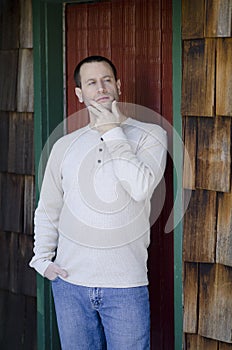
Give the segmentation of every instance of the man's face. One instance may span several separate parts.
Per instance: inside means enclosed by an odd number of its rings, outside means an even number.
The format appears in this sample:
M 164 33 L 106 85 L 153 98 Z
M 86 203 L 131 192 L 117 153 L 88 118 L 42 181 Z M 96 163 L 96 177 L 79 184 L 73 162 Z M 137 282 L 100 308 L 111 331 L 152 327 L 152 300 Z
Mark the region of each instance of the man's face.
M 76 88 L 75 90 L 76 94 L 81 102 L 84 102 L 86 106 L 90 106 L 90 101 L 93 100 L 100 104 L 104 105 L 107 109 L 111 110 L 112 103 L 114 100 L 118 101 L 120 93 L 120 80 L 116 81 L 112 70 L 110 66 L 107 62 L 101 61 L 103 62 L 96 62 L 86 63 L 81 66 L 80 72 L 81 84 L 81 88 Z

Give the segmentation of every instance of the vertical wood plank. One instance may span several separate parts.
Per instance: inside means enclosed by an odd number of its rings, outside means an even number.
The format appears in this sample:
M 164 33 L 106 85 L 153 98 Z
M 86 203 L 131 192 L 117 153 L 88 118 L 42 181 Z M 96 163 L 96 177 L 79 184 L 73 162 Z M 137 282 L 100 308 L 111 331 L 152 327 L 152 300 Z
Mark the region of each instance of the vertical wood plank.
M 8 170 L 8 158 L 9 138 L 9 113 L 0 111 L 0 171 L 5 172 Z
M 186 350 L 218 350 L 218 342 L 213 340 L 202 337 L 198 335 L 187 334 L 186 337 Z
M 184 221 L 183 255 L 184 261 L 195 262 L 215 262 L 215 254 L 216 234 L 215 230 L 216 222 L 216 192 L 210 191 L 198 190 L 194 190 L 192 194 L 188 209 L 185 214 Z
M 161 111 L 163 116 L 172 124 L 173 118 L 173 100 L 172 87 L 173 81 L 169 78 L 173 76 L 172 61 L 172 42 L 173 38 L 170 34 L 172 31 L 172 16 L 168 15 L 168 14 L 172 13 L 172 6 L 174 6 L 171 1 L 167 0 L 162 0 L 162 30 L 161 47 L 162 63 L 163 61 L 161 72 L 162 99 L 162 104 Z M 154 68 L 154 63 L 150 61 L 150 69 Z M 156 41 L 154 37 L 153 43 Z M 150 46 L 154 47 L 154 45 L 148 45 Z M 156 30 L 158 29 L 156 25 Z
M 84 107 L 79 102 L 75 95 L 74 88 L 75 90 L 75 84 L 73 76 L 76 65 L 83 59 L 88 56 L 87 37 L 88 24 L 87 9 L 87 5 L 81 4 L 77 6 L 67 6 L 66 15 L 66 56 L 68 64 L 66 64 L 67 89 L 66 92 L 68 102 L 67 107 L 67 116 L 70 116 L 78 111 Z M 79 119 L 77 122 L 82 123 Z M 74 130 L 75 126 L 71 129 Z M 88 118 L 86 122 L 87 125 Z M 76 125 L 76 130 L 78 127 Z
M 184 332 L 189 333 L 196 333 L 197 331 L 198 319 L 198 264 L 194 263 L 186 263 L 185 261 L 184 268 L 184 324 L 183 328 Z
M 0 51 L 0 77 L 1 75 L 0 84 L 1 97 L 0 102 L 0 110 L 9 111 L 14 111 L 16 108 L 16 90 L 17 80 L 18 58 L 18 50 L 7 50 L 5 51 Z
M 225 265 L 232 266 L 232 228 L 232 192 L 228 194 L 224 193 L 218 193 L 218 207 L 217 230 L 217 236 L 216 257 L 216 262 Z
M 111 34 L 110 36 L 111 30 L 111 13 L 110 9 L 111 5 L 110 3 L 105 3 L 103 4 L 100 3 L 96 4 L 90 4 L 88 7 L 88 44 L 87 42 L 88 48 L 88 55 L 100 55 L 105 56 L 111 58 Z
M 9 172 L 20 174 L 34 174 L 34 146 L 33 137 L 33 114 L 29 113 L 10 113 L 9 120 L 9 147 L 8 168 Z
M 224 192 L 228 192 L 230 189 L 231 161 L 231 134 L 230 130 L 231 126 L 231 119 L 224 117 L 218 117 L 214 118 L 198 118 L 198 130 L 197 153 L 197 172 L 196 187 L 199 188 Z
M 185 189 L 189 189 L 194 190 L 196 186 L 195 187 L 196 177 L 196 147 L 197 139 L 196 141 L 197 133 L 197 118 L 195 117 L 184 117 L 184 124 L 183 128 L 184 138 L 184 153 L 183 176 L 183 186 Z
M 213 116 L 215 108 L 214 103 L 215 93 L 214 89 L 215 81 L 215 64 L 216 42 L 214 39 L 202 39 L 198 40 L 184 41 L 183 58 L 183 68 L 182 101 L 182 115 L 203 116 Z
M 112 27 L 111 31 L 112 39 L 112 59 L 115 63 L 118 68 L 119 76 L 122 82 L 122 89 L 123 93 L 120 100 L 132 103 L 136 103 L 135 66 L 135 51 L 136 39 L 135 35 L 136 25 L 136 8 L 135 1 L 133 0 L 131 1 L 125 1 L 125 3 L 121 1 L 117 2 L 112 2 Z M 118 26 L 118 23 L 121 23 L 121 26 Z M 117 15 L 121 16 L 118 19 Z
M 159 113 L 162 113 L 161 97 L 162 89 L 161 77 L 162 65 L 161 58 L 160 60 L 162 49 L 162 29 L 160 32 L 161 22 L 161 5 L 160 1 L 155 2 L 147 1 L 140 1 L 136 8 L 136 12 L 135 55 L 136 59 L 135 70 L 136 102 L 138 104 L 144 105 L 154 110 Z M 163 66 L 167 69 L 168 65 L 163 62 Z
M 232 53 L 232 38 L 227 38 L 223 39 L 217 39 L 217 68 L 216 73 L 217 71 L 216 78 L 216 114 L 220 116 L 232 116 L 232 99 L 231 95 L 232 87 L 232 78 L 231 80 L 232 72 L 232 59 L 231 61 Z
M 230 37 L 231 35 L 232 24 L 231 20 L 232 6 L 232 1 L 230 0 L 207 0 L 206 3 L 206 11 L 205 32 L 205 36 L 208 37 Z
M 34 102 L 33 97 L 34 99 L 33 78 L 33 53 L 32 49 L 20 49 L 19 52 L 19 61 L 18 72 L 17 95 L 17 111 L 20 112 L 33 112 L 34 108 Z
M 185 39 L 192 39 L 203 38 L 204 36 L 204 30 L 205 0 L 198 0 L 192 1 L 186 0 L 182 0 L 182 38 Z
M 232 300 L 231 296 L 232 284 L 232 268 L 217 264 L 212 265 L 208 264 L 200 264 L 200 279 L 199 314 L 199 334 L 205 337 L 218 340 L 224 342 L 232 343 L 231 333 L 232 315 Z
M 32 0 L 20 0 L 20 41 L 20 48 L 32 48 L 33 46 L 32 33 Z

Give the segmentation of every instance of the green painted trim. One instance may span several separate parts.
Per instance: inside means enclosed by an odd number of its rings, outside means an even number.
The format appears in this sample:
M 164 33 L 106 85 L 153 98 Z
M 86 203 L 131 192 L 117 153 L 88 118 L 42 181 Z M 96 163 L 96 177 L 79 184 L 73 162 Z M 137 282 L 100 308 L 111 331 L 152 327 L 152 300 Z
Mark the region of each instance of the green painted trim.
M 173 126 L 182 139 L 182 128 L 181 105 L 181 85 L 182 75 L 181 66 L 182 68 L 181 59 L 182 55 L 181 34 L 181 0 L 173 0 L 173 41 L 172 50 L 173 72 Z M 183 304 L 182 267 L 182 221 L 174 228 L 174 323 L 175 345 L 175 350 L 181 350 L 183 346 L 182 342 L 183 336 Z M 174 196 L 176 195 L 178 187 L 182 189 L 182 179 L 179 174 L 182 174 L 182 164 L 183 156 L 182 145 L 176 134 L 174 132 L 173 147 L 173 155 L 174 163 L 179 172 L 174 171 Z M 181 215 L 182 205 L 182 199 L 181 196 L 178 200 L 178 204 L 174 209 L 174 224 Z
M 33 0 L 33 41 L 34 63 L 34 133 L 35 155 L 36 197 L 38 201 L 39 194 L 38 183 L 38 171 L 40 158 L 43 147 L 52 131 L 59 123 L 63 121 L 64 100 L 63 91 L 63 27 L 62 21 L 63 11 L 63 6 L 62 2 L 55 4 L 48 1 Z M 37 274 L 37 346 L 38 350 L 57 350 L 60 348 L 53 303 L 51 293 L 50 283 Z

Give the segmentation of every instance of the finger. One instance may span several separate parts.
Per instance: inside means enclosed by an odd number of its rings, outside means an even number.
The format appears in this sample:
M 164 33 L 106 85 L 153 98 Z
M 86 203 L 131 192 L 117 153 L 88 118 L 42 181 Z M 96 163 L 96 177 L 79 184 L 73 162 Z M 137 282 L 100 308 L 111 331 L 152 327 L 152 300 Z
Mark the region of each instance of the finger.
M 103 113 L 96 108 L 91 106 L 88 107 L 89 112 L 93 114 L 98 117 L 101 117 L 102 114 Z
M 91 105 L 96 108 L 96 109 L 102 113 L 108 113 L 106 114 L 110 113 L 109 111 L 104 105 L 100 104 L 97 102 L 93 100 L 92 102 L 91 100 Z
M 58 268 L 56 272 L 57 274 L 65 278 L 69 275 L 68 274 L 67 271 L 61 268 Z

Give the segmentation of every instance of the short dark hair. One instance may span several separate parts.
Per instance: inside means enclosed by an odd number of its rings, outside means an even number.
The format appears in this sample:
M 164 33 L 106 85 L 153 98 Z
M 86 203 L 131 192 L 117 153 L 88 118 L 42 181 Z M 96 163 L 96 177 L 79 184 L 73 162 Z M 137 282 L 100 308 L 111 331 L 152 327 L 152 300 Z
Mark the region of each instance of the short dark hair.
M 82 65 L 86 63 L 99 62 L 105 62 L 109 64 L 112 69 L 115 79 L 116 81 L 117 79 L 117 72 L 116 68 L 112 62 L 107 58 L 102 56 L 88 56 L 78 63 L 75 69 L 74 74 L 74 79 L 77 87 L 81 88 L 81 83 L 80 70 Z

